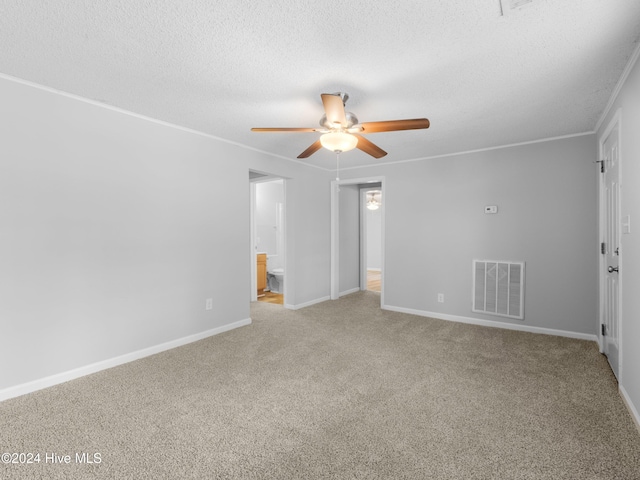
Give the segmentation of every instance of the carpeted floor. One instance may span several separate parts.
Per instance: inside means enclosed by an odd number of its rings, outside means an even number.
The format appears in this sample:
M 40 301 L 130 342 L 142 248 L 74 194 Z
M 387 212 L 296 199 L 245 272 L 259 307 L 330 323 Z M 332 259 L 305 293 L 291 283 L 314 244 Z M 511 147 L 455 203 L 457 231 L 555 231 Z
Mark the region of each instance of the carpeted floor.
M 640 436 L 618 394 L 615 379 L 593 342 L 460 324 L 380 310 L 378 294 L 361 292 L 296 311 L 265 303 L 252 304 L 252 325 L 45 390 L 0 403 L 0 452 L 40 453 L 40 464 L 0 465 L 1 479 L 446 479 L 625 479 L 640 479 Z M 70 464 L 50 463 L 69 454 Z M 76 453 L 92 460 L 92 464 L 77 462 Z

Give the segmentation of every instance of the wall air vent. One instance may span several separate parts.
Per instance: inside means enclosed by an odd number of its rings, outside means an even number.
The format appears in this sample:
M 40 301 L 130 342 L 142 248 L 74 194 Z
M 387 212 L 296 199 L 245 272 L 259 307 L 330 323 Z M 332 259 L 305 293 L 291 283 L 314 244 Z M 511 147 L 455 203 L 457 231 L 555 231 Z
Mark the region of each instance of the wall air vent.
M 473 260 L 473 302 L 472 311 L 482 313 L 519 319 L 524 319 L 524 262 Z

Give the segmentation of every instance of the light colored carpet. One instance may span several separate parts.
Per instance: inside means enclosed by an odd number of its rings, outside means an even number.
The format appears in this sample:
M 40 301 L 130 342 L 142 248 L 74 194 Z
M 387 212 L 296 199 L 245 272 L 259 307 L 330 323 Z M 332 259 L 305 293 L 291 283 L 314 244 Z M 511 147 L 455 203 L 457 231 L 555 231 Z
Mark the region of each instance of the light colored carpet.
M 363 292 L 296 311 L 264 303 L 252 304 L 252 325 L 45 390 L 0 403 L 0 452 L 41 452 L 41 464 L 0 466 L 1 479 L 90 479 L 330 479 L 640 479 L 640 436 L 617 392 L 615 380 L 593 342 L 459 324 L 380 310 L 378 294 Z M 100 453 L 100 464 L 76 464 L 75 452 Z M 44 452 L 73 456 L 69 465 L 44 463 Z

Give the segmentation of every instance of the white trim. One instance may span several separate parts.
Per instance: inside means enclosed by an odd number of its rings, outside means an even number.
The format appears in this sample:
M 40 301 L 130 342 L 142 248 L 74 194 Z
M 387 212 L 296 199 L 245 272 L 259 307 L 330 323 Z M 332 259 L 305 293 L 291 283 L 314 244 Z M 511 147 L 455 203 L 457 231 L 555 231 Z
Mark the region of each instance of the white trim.
M 594 131 L 598 131 L 601 127 L 613 106 L 621 90 L 634 67 L 640 56 L 640 42 L 636 47 L 625 67 L 625 68 L 614 89 L 605 108 L 596 124 Z
M 360 248 L 359 254 L 360 264 L 359 278 L 361 291 L 366 291 L 368 282 L 367 265 L 368 248 L 367 227 L 368 223 L 366 205 L 366 196 L 368 189 L 361 188 L 359 192 L 359 230 L 360 240 L 359 244 Z
M 386 215 L 388 200 L 389 200 L 386 186 L 385 177 L 381 177 L 381 189 L 382 203 L 380 207 L 381 213 L 381 254 L 380 258 L 381 266 L 381 275 L 380 279 L 381 283 L 380 294 L 380 306 L 384 305 L 385 301 L 386 282 L 385 278 L 387 270 L 385 253 L 386 239 Z
M 356 287 L 349 290 L 342 292 L 339 293 L 340 298 L 341 297 L 349 295 L 353 293 L 360 292 L 360 287 Z
M 191 343 L 237 328 L 251 324 L 252 320 L 248 318 L 243 320 L 238 321 L 199 333 L 191 335 L 109 359 L 98 362 L 29 382 L 0 390 L 0 401 L 20 396 L 72 380 L 104 370 L 137 360 Z
M 272 182 L 280 180 L 286 180 L 290 178 L 274 174 L 262 172 L 259 172 L 253 168 L 249 168 L 249 172 L 253 172 L 258 173 L 265 174 L 265 176 L 251 179 L 249 179 L 250 183 L 256 184 Z
M 270 156 L 325 171 L 332 171 L 313 164 L 270 152 L 251 147 L 241 143 L 233 141 L 207 133 L 150 117 L 121 108 L 60 90 L 23 79 L 0 73 L 0 78 L 51 93 L 72 99 L 95 106 L 100 107 L 126 115 L 161 125 L 197 135 Z
M 632 417 L 637 428 L 640 434 L 640 415 L 634 405 L 630 397 L 622 385 L 619 385 L 619 392 L 622 398 L 624 403 Z
M 292 272 L 293 269 L 289 269 L 290 265 L 287 247 L 288 247 L 288 237 L 289 233 L 287 217 L 288 219 L 288 199 L 291 194 L 287 192 L 290 187 L 289 182 L 287 178 L 282 178 L 283 190 L 283 202 L 282 223 L 281 227 L 283 232 L 282 235 L 282 250 L 281 255 L 284 255 L 282 265 L 286 273 L 284 276 L 282 288 L 283 300 L 283 304 L 292 294 L 290 291 L 290 287 L 296 283 L 291 279 L 295 280 L 295 272 Z
M 379 272 L 381 272 L 381 268 L 366 268 L 366 271 Z
M 250 301 L 257 301 L 257 256 L 256 233 L 255 217 L 256 201 L 256 183 L 250 181 L 250 236 L 251 240 L 250 245 L 250 276 L 251 274 L 250 283 Z
M 615 126 L 620 126 L 622 117 L 622 109 L 618 107 L 618 109 L 612 118 L 601 136 L 598 137 L 599 149 L 599 160 L 602 160 L 603 152 L 604 142 L 612 131 L 617 127 Z M 619 134 L 620 137 L 620 131 Z
M 320 303 L 330 300 L 331 298 L 330 296 L 326 296 L 300 304 L 295 305 L 289 304 L 285 304 L 285 308 L 292 310 L 296 310 L 311 306 Z
M 593 341 L 597 343 L 597 336 L 592 334 L 588 334 L 547 328 L 501 322 L 439 313 L 386 305 L 382 305 L 382 309 L 392 311 L 443 320 L 475 325 L 521 331 L 532 333 L 551 335 Z
M 376 162 L 375 164 L 371 164 L 349 167 L 340 167 L 341 171 L 382 166 L 436 159 L 455 156 L 459 156 L 476 153 L 496 150 L 514 147 L 547 142 L 571 138 L 590 135 L 592 135 L 597 132 L 593 130 L 579 133 L 546 138 L 510 144 L 482 148 L 436 155 L 396 161 L 394 162 Z

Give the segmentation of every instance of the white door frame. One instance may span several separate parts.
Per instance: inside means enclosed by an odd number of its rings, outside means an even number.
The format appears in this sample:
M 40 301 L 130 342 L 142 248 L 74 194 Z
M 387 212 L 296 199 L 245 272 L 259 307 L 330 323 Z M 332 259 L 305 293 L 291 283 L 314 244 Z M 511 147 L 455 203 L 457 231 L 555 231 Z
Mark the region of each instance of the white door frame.
M 367 289 L 367 252 L 368 248 L 367 229 L 366 204 L 366 195 L 367 189 L 361 188 L 359 192 L 360 218 L 360 290 L 363 291 Z
M 381 183 L 380 189 L 382 193 L 382 197 L 386 203 L 385 182 L 385 176 L 374 176 L 343 180 L 333 180 L 331 183 L 331 286 L 330 297 L 333 301 L 339 298 L 339 212 L 339 189 L 340 185 L 355 185 L 371 183 Z M 382 271 L 381 284 L 381 305 L 384 305 L 384 299 L 385 283 L 384 279 L 385 273 L 385 209 L 383 209 L 381 215 L 382 236 L 381 241 L 381 267 Z
M 253 302 L 257 301 L 257 265 L 256 242 L 255 210 L 256 198 L 256 193 L 255 182 L 250 182 L 250 254 L 251 276 L 250 297 L 250 301 Z
M 606 255 L 601 254 L 599 248 L 599 296 L 598 333 L 598 341 L 601 353 L 604 353 L 605 345 L 605 340 L 603 335 L 601 326 L 604 322 L 604 310 L 605 302 L 604 300 L 606 292 L 605 286 L 607 269 Z M 618 185 L 622 177 L 621 132 L 621 109 L 618 109 L 602 134 L 598 139 L 599 153 L 598 162 L 604 161 L 604 145 L 610 134 L 617 128 L 618 136 L 619 165 L 618 170 Z M 622 314 L 622 290 L 624 269 L 622 268 L 623 252 L 621 247 L 618 262 L 619 271 L 618 282 L 618 296 L 617 300 L 618 304 L 618 361 L 617 369 L 618 379 L 621 375 L 622 355 L 623 355 L 621 341 L 623 335 Z M 606 237 L 606 217 L 604 195 L 605 188 L 604 187 L 605 179 L 603 173 L 598 173 L 599 223 L 598 229 L 600 242 L 603 242 Z M 620 218 L 621 212 L 618 210 L 618 218 L 614 220 L 617 222 L 620 239 L 618 243 L 622 243 L 622 234 Z M 613 246 L 607 246 L 607 248 L 617 248 Z

